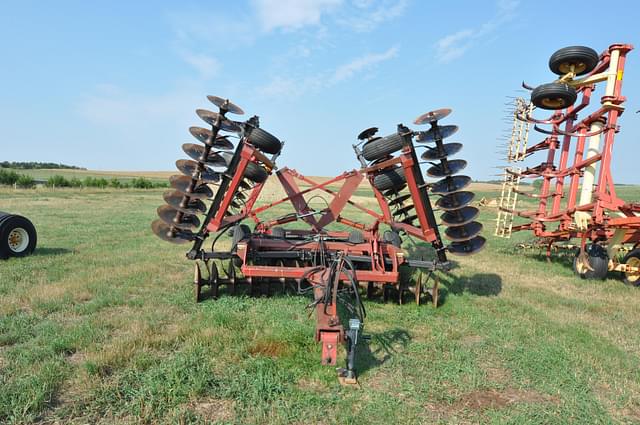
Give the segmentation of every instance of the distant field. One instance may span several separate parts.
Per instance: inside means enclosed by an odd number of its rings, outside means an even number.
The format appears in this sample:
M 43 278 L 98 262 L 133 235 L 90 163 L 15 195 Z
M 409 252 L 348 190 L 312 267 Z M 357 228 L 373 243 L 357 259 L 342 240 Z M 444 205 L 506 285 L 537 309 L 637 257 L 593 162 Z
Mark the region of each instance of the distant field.
M 516 234 L 510 241 L 493 237 L 495 208 L 480 207 L 488 247 L 476 256 L 455 258 L 460 266 L 443 277 L 442 306 L 365 302 L 368 314 L 365 331 L 373 337 L 358 354 L 361 390 L 344 389 L 336 383 L 335 370 L 319 365 L 320 346 L 313 341 L 314 320 L 305 309 L 311 299 L 286 295 L 259 297 L 223 295 L 217 300 L 193 303 L 192 264 L 183 257 L 187 247 L 168 244 L 155 237 L 148 228 L 162 199 L 162 190 L 65 189 L 12 190 L 0 188 L 0 209 L 30 216 L 39 231 L 39 245 L 33 257 L 0 262 L 0 423 L 74 424 L 195 423 L 282 424 L 361 424 L 494 423 L 537 424 L 640 423 L 640 289 L 627 287 L 613 274 L 603 282 L 578 280 L 571 271 L 571 253 L 547 262 L 539 251 L 515 249 L 518 243 L 530 241 L 529 234 Z M 477 200 L 498 196 L 495 186 L 477 186 Z M 640 198 L 640 187 L 625 186 L 619 189 L 625 198 Z M 264 200 L 273 200 L 282 193 L 270 183 Z M 363 188 L 357 198 L 371 207 L 375 205 Z M 403 248 L 416 250 L 407 239 Z M 284 205 L 273 214 L 287 212 Z M 419 251 L 431 255 L 420 243 Z
M 45 180 L 54 175 L 60 175 L 68 179 L 75 177 L 81 179 L 88 177 L 102 177 L 109 179 L 114 177 L 124 182 L 131 180 L 137 177 L 144 177 L 154 181 L 166 181 L 170 175 L 178 173 L 169 171 L 164 172 L 152 171 L 109 171 L 87 170 L 52 169 L 12 169 L 18 173 L 29 175 L 37 179 Z

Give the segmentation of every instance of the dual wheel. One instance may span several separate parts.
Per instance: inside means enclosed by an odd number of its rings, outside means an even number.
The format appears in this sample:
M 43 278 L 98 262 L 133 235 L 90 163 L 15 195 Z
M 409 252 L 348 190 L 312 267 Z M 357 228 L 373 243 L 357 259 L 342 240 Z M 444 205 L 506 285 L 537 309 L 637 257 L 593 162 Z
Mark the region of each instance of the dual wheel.
M 573 269 L 576 274 L 584 279 L 605 279 L 607 275 L 609 267 L 609 258 L 606 249 L 599 245 L 592 244 L 587 247 L 584 257 L 580 256 L 580 252 L 576 253 L 573 263 Z M 622 274 L 625 284 L 633 286 L 640 286 L 640 249 L 636 248 L 625 255 L 622 260 L 622 264 L 633 268 L 635 270 L 626 271 Z M 588 260 L 588 265 L 584 263 Z
M 599 61 L 599 56 L 596 51 L 590 48 L 582 46 L 571 46 L 556 51 L 551 57 L 549 61 L 549 67 L 551 71 L 560 76 L 564 76 L 571 72 L 578 76 L 586 74 L 592 71 L 597 65 Z M 554 83 L 544 84 L 537 87 L 531 92 L 531 102 L 538 108 L 549 110 L 554 110 L 563 109 L 574 104 L 577 98 L 577 93 L 575 88 L 563 82 L 552 82 Z
M 31 221 L 21 216 L 0 212 L 0 259 L 5 259 L 11 257 L 23 257 L 29 255 L 34 251 L 37 241 L 37 234 L 34 226 Z

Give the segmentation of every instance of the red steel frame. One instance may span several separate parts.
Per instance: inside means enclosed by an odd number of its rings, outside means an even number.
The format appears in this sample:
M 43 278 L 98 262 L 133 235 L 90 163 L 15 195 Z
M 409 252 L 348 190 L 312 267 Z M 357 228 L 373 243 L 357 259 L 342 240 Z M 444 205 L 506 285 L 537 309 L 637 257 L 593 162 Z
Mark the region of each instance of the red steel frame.
M 626 203 L 616 195 L 611 169 L 611 161 L 615 135 L 619 130 L 617 122 L 624 109 L 623 104 L 626 99 L 622 94 L 622 81 L 627 53 L 634 48 L 630 45 L 614 44 L 601 54 L 599 63 L 578 88 L 580 102 L 565 109 L 556 111 L 548 120 L 535 120 L 530 117 L 523 118 L 537 124 L 551 124 L 551 131 L 536 129 L 549 135 L 543 141 L 527 149 L 526 154 L 530 155 L 537 151 L 548 149 L 547 160 L 536 167 L 528 168 L 521 172 L 522 177 L 543 177 L 543 182 L 539 194 L 534 195 L 518 192 L 539 199 L 538 208 L 534 211 L 522 211 L 515 214 L 531 219 L 529 223 L 513 226 L 513 231 L 532 230 L 537 237 L 546 238 L 551 243 L 576 237 L 592 241 L 609 239 L 615 230 L 625 231 L 621 243 L 638 243 L 640 239 L 640 217 L 635 216 L 640 210 L 640 204 Z M 590 105 L 596 82 L 602 81 L 602 76 L 608 72 L 615 72 L 615 82 L 612 93 L 601 97 L 601 107 L 579 120 L 577 115 Z M 586 168 L 598 164 L 599 168 L 591 203 L 578 206 L 577 201 L 582 176 Z M 587 138 L 599 134 L 589 131 L 594 122 L 604 123 L 601 134 L 603 139 L 598 154 L 585 158 L 585 143 Z M 581 230 L 575 226 L 574 216 L 577 211 L 584 211 L 590 215 L 590 226 Z M 613 51 L 619 52 L 616 69 L 610 69 L 610 60 Z M 569 164 L 572 139 L 576 139 L 572 165 Z M 565 195 L 565 177 L 570 178 L 566 203 L 562 202 Z M 552 222 L 559 222 L 557 228 L 551 230 L 548 225 Z M 613 217 L 607 212 L 619 212 L 622 217 Z M 557 150 L 560 157 L 556 163 Z M 590 76 L 593 83 L 589 83 Z
M 207 231 L 211 233 L 219 231 L 245 218 L 251 218 L 256 224 L 256 231 L 248 240 L 238 243 L 235 254 L 242 260 L 241 271 L 247 281 L 258 278 L 307 280 L 313 287 L 316 298 L 322 296 L 322 283 L 326 282 L 328 270 L 301 266 L 267 266 L 251 264 L 251 253 L 263 251 L 285 251 L 292 247 L 286 240 L 260 237 L 271 232 L 271 227 L 300 219 L 310 226 L 311 230 L 290 230 L 290 234 L 302 236 L 323 235 L 332 238 L 348 238 L 348 232 L 334 232 L 324 230 L 329 223 L 336 222 L 361 231 L 366 242 L 356 244 L 329 240 L 323 242 L 323 250 L 346 255 L 366 256 L 370 258 L 370 270 L 355 270 L 355 276 L 359 282 L 374 282 L 384 285 L 398 285 L 400 279 L 399 266 L 407 261 L 400 248 L 381 240 L 378 226 L 383 223 L 430 243 L 437 247 L 442 246 L 438 229 L 430 225 L 429 214 L 433 214 L 427 196 L 426 205 L 421 200 L 421 189 L 417 175 L 421 172 L 411 143 L 407 143 L 398 157 L 387 160 L 374 166 L 346 172 L 321 184 L 286 167 L 277 171 L 276 175 L 287 195 L 283 199 L 255 208 L 255 204 L 265 184 L 254 185 L 240 214 L 228 216 L 226 212 L 238 189 L 249 162 L 259 162 L 270 171 L 275 169 L 275 164 L 247 142 L 241 147 L 238 165 L 219 207 L 207 225 Z M 384 196 L 373 184 L 373 179 L 378 171 L 397 165 L 404 168 L 408 187 L 412 197 L 420 226 L 394 222 L 389 206 Z M 322 343 L 322 363 L 336 365 L 337 347 L 345 338 L 345 331 L 339 320 L 335 295 L 332 304 L 318 303 L 316 307 L 316 340 Z M 369 181 L 382 214 L 350 200 L 366 176 Z M 312 211 L 303 196 L 314 191 L 322 191 L 333 198 L 326 210 L 320 212 Z M 295 213 L 264 223 L 257 215 L 288 201 L 292 203 Z M 372 217 L 373 224 L 361 223 L 344 217 L 340 214 L 348 204 Z M 295 244 L 295 250 L 312 252 L 319 247 L 316 241 Z M 336 275 L 337 281 L 333 288 L 337 288 L 339 283 L 347 281 L 347 276 L 342 272 Z M 327 187 L 343 181 L 341 188 L 336 192 Z M 296 179 L 312 186 L 301 191 Z

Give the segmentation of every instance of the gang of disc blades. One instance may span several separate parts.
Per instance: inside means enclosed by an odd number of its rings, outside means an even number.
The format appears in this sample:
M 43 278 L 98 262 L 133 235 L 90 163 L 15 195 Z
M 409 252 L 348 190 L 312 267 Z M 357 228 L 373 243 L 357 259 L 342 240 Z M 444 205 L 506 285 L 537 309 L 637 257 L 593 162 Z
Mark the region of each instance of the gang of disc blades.
M 468 166 L 466 160 L 456 159 L 454 160 L 447 160 L 447 166 L 445 167 L 444 163 L 434 165 L 428 169 L 426 173 L 429 177 L 436 178 L 444 177 L 453 175 L 458 173 Z
M 449 143 L 443 144 L 442 151 L 436 147 L 434 148 L 430 148 L 421 155 L 421 159 L 428 161 L 440 160 L 454 155 L 460 151 L 463 147 L 462 143 L 452 142 L 454 143 Z
M 475 207 L 471 206 L 466 206 L 459 209 L 452 210 L 443 212 L 440 217 L 443 225 L 448 226 L 460 226 L 471 222 L 478 217 L 479 213 L 479 209 Z
M 169 180 L 171 186 L 179 192 L 188 196 L 194 199 L 205 199 L 213 197 L 213 190 L 201 181 L 197 182 L 195 187 L 193 191 L 189 192 L 186 190 L 191 186 L 192 180 L 189 176 L 181 175 L 172 175 Z
M 432 193 L 445 195 L 446 194 L 460 191 L 467 187 L 471 183 L 471 179 L 469 176 L 460 175 L 454 176 L 446 177 L 430 185 Z
M 414 205 L 407 205 L 409 206 L 405 206 L 395 211 L 394 211 L 392 215 L 396 217 L 401 215 L 405 215 L 414 208 Z
M 462 242 L 467 241 L 472 239 L 476 236 L 481 232 L 483 227 L 482 224 L 476 221 L 473 221 L 464 225 L 448 227 L 445 231 L 445 237 L 450 240 L 454 242 Z
M 481 236 L 477 236 L 472 239 L 465 242 L 454 242 L 447 246 L 447 249 L 451 254 L 465 256 L 474 254 L 478 252 L 483 249 L 486 243 L 486 239 Z
M 231 113 L 239 115 L 243 115 L 244 113 L 243 109 L 228 100 L 217 96 L 210 95 L 206 97 L 210 102 L 217 106 L 221 109 Z
M 176 216 L 180 212 L 167 205 L 163 205 L 157 208 L 157 213 L 161 220 L 169 225 L 182 230 L 191 230 L 196 228 L 200 226 L 200 221 L 195 215 L 191 215 L 182 213 L 182 218 L 178 221 L 176 221 Z
M 209 144 L 208 142 L 211 137 L 213 133 L 208 129 L 196 126 L 189 127 L 189 132 L 197 139 L 204 144 L 208 144 L 212 147 L 217 149 L 226 150 L 234 150 L 234 145 L 228 140 L 227 136 L 222 135 L 218 135 L 213 143 Z
M 156 219 L 156 220 L 152 222 L 151 227 L 154 234 L 164 241 L 176 244 L 184 244 L 189 242 L 195 239 L 195 235 L 192 231 L 176 229 L 173 233 L 171 227 L 160 219 Z
M 414 124 L 421 125 L 428 124 L 432 122 L 438 121 L 448 116 L 452 111 L 450 108 L 443 108 L 439 109 L 425 113 L 421 115 L 414 120 Z
M 456 210 L 464 207 L 471 203 L 475 196 L 474 192 L 466 191 L 461 191 L 448 194 L 444 196 L 437 200 L 435 204 L 437 208 L 446 211 Z
M 197 109 L 196 112 L 199 117 L 210 125 L 215 126 L 216 121 L 220 115 L 218 113 L 214 112 L 204 109 Z M 220 129 L 225 131 L 237 133 L 241 132 L 241 128 L 239 124 L 223 117 L 221 120 Z
M 182 207 L 182 203 L 186 196 L 177 191 L 167 191 L 162 195 L 165 202 L 175 209 L 184 213 L 191 214 L 199 214 L 197 213 L 205 214 L 207 211 L 206 205 L 201 200 L 195 199 L 190 199 L 187 197 L 186 207 Z
M 401 220 L 401 223 L 403 223 L 411 225 L 414 220 L 418 218 L 418 216 L 417 215 L 413 215 Z
M 406 184 L 404 184 L 400 186 L 400 187 L 392 189 L 389 189 L 383 192 L 382 193 L 384 197 L 390 197 L 394 195 L 396 195 L 404 189 L 406 188 Z
M 186 143 L 182 145 L 183 151 L 191 158 L 196 161 L 199 162 L 205 150 L 203 146 L 191 143 Z M 217 166 L 226 166 L 227 164 L 226 160 L 219 154 L 215 152 L 210 152 L 204 162 L 206 164 Z
M 422 131 L 417 133 L 417 142 L 422 143 L 431 143 L 435 142 L 435 138 L 434 127 L 426 131 Z M 449 137 L 454 134 L 458 131 L 458 126 L 454 125 L 446 125 L 442 126 L 437 126 L 441 140 Z
M 220 174 L 205 166 L 201 166 L 201 170 L 198 170 L 199 166 L 199 163 L 195 161 L 182 159 L 176 161 L 176 165 L 177 169 L 187 176 L 193 176 L 195 171 L 199 171 L 199 178 L 202 182 L 214 184 L 219 182 L 221 178 Z
M 400 196 L 388 202 L 388 205 L 391 206 L 397 205 L 402 203 L 410 198 L 411 198 L 411 194 L 405 194 Z

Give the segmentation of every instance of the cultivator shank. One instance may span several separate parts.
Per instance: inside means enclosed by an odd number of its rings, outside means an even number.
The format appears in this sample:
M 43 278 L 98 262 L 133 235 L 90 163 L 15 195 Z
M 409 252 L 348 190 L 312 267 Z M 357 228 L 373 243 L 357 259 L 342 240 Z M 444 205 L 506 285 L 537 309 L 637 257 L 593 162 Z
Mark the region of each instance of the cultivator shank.
M 189 131 L 203 145 L 185 144 L 182 148 L 190 159 L 177 161 L 176 166 L 183 174 L 171 177 L 172 190 L 163 195 L 167 204 L 158 209 L 159 219 L 152 223 L 153 232 L 164 240 L 177 243 L 192 242 L 188 258 L 196 261 L 194 280 L 197 301 L 201 300 L 203 287 L 208 286 L 213 297 L 217 297 L 222 286 L 231 294 L 248 285 L 252 293 L 269 294 L 272 286 L 311 296 L 309 307 L 316 311 L 316 340 L 322 344 L 322 364 L 336 365 L 339 346 L 344 343 L 347 349 L 347 368 L 340 370 L 343 383 L 355 383 L 355 352 L 366 314 L 361 295 L 382 295 L 385 300 L 395 294 L 400 304 L 408 291 L 418 304 L 427 294 L 437 306 L 438 281 L 433 272 L 449 270 L 453 265 L 447 258 L 447 252 L 462 255 L 472 254 L 484 247 L 485 239 L 479 235 L 482 226 L 474 220 L 479 211 L 470 205 L 474 194 L 465 190 L 472 179 L 456 174 L 466 167 L 466 161 L 448 159 L 460 150 L 461 143 L 443 143 L 443 139 L 456 132 L 457 126 L 439 126 L 438 121 L 451 113 L 447 108 L 421 115 L 414 124 L 431 126 L 427 131 L 415 131 L 399 124 L 396 132 L 385 137 L 376 137 L 377 128 L 370 128 L 360 134 L 359 143 L 353 146 L 361 167 L 324 181 L 315 181 L 287 167 L 278 169 L 275 163 L 284 143 L 261 128 L 257 116 L 240 123 L 226 117 L 227 113 L 241 114 L 243 110 L 227 100 L 210 96 L 210 100 L 220 108 L 218 112 L 196 110 L 198 114 L 212 129 L 193 127 Z M 401 247 L 401 235 L 427 242 L 436 250 L 433 259 L 409 258 Z M 257 207 L 257 201 L 269 175 L 275 176 L 287 196 Z M 370 208 L 352 199 L 365 180 L 369 183 L 378 208 Z M 443 211 L 442 222 L 447 228 L 443 236 L 451 241 L 447 246 L 441 237 L 429 195 L 441 196 L 435 204 Z M 431 163 L 426 175 L 439 180 L 425 183 L 414 141 L 426 150 L 421 157 Z M 422 270 L 413 284 L 403 281 L 401 270 L 406 267 Z M 230 249 L 216 249 L 216 243 L 225 232 L 231 236 Z M 291 212 L 274 217 L 273 209 L 290 203 Z M 347 209 L 356 210 L 368 220 L 348 218 Z M 235 148 L 223 132 L 238 134 L 239 140 Z M 337 304 L 343 305 L 349 318 L 348 325 L 342 318 Z M 203 247 L 206 238 L 211 238 L 210 249 Z M 324 200 L 323 209 L 311 201 Z M 293 228 L 283 226 L 295 222 Z

